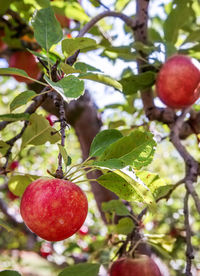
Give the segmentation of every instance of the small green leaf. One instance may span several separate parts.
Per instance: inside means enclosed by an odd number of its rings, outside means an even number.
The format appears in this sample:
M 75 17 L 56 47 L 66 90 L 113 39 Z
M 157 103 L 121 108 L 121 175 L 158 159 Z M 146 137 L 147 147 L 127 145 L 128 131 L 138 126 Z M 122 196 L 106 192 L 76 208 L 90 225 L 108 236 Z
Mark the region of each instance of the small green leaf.
M 99 177 L 97 180 L 100 184 L 113 192 L 117 195 L 122 199 L 129 201 L 132 201 L 143 202 L 150 205 L 154 204 L 154 200 L 153 196 L 147 187 L 146 187 L 139 183 L 123 172 L 119 170 L 115 170 L 117 171 L 107 173 Z
M 108 146 L 119 139 L 123 137 L 120 131 L 113 129 L 109 129 L 111 130 L 105 130 L 98 133 L 93 140 L 90 149 L 90 156 L 97 156 L 101 155 Z
M 93 39 L 85 37 L 78 37 L 76 38 L 68 39 L 64 39 L 62 42 L 62 51 L 63 53 L 66 57 L 72 55 L 78 50 L 84 49 L 89 47 L 96 46 L 96 41 Z
M 115 227 L 116 233 L 119 234 L 127 235 L 132 232 L 133 228 L 134 228 L 134 224 L 131 218 L 124 218 L 120 219 L 118 223 Z
M 122 85 L 117 81 L 109 76 L 108 76 L 101 74 L 86 73 L 84 74 L 80 74 L 79 77 L 81 79 L 86 79 L 101 83 L 114 88 L 119 91 L 122 91 Z
M 1 140 L 0 141 L 0 152 L 2 155 L 3 157 L 5 155 L 10 146 L 5 142 Z
M 17 196 L 22 196 L 26 188 L 30 183 L 39 178 L 39 176 L 27 174 L 23 175 L 15 175 L 11 177 L 8 183 L 9 190 L 14 194 Z
M 22 136 L 22 140 L 21 149 L 28 145 L 41 145 L 47 142 L 48 141 L 53 144 L 59 141 L 60 139 L 60 134 L 56 133 L 52 133 L 57 131 L 56 130 L 50 126 L 48 121 L 42 116 L 37 114 L 32 114 L 30 117 L 29 124 L 24 132 Z
M 57 43 L 61 40 L 63 36 L 62 29 L 59 23 L 56 19 L 52 8 L 48 6 L 48 8 L 38 10 L 34 18 L 32 23 L 34 30 L 34 35 L 38 43 L 46 50 L 50 50 L 51 46 L 52 46 Z
M 77 70 L 75 69 L 71 66 L 65 63 L 61 63 L 61 68 L 62 70 L 66 75 L 76 73 L 80 73 L 80 70 Z
M 27 113 L 13 113 L 11 114 L 6 114 L 0 115 L 0 120 L 10 121 L 14 121 L 13 122 L 15 121 L 28 120 L 29 120 L 30 115 Z
M 31 100 L 37 95 L 34 91 L 30 90 L 23 92 L 19 94 L 19 95 L 14 98 L 10 105 L 10 110 L 11 112 L 17 108 L 21 106 L 26 104 L 27 102 Z
M 116 11 L 120 11 L 119 12 L 123 11 L 124 8 L 129 4 L 130 0 L 116 0 L 115 5 Z
M 0 75 L 15 75 L 27 78 L 28 79 L 32 80 L 32 78 L 28 76 L 28 75 L 24 70 L 16 68 L 8 67 L 10 68 L 0 68 Z
M 124 162 L 122 160 L 116 159 L 109 159 L 111 160 L 101 161 L 94 161 L 92 165 L 98 167 L 103 168 L 116 169 L 120 169 L 126 166 Z
M 193 12 L 193 11 L 190 5 L 189 7 L 187 1 L 177 1 L 177 3 L 176 7 L 172 9 L 167 18 L 164 22 L 164 32 L 165 40 L 174 44 L 176 43 L 180 29 L 189 22 L 190 18 L 190 16 Z
M 140 55 L 136 52 L 132 52 L 132 50 L 130 46 L 121 46 L 119 47 L 106 47 L 104 51 L 101 55 L 102 56 L 106 56 L 111 59 L 113 60 L 120 59 L 127 61 L 133 61 L 140 57 Z
M 135 169 L 139 169 L 143 166 L 145 166 L 151 163 L 155 149 L 154 148 L 156 144 L 153 138 L 153 135 L 149 132 L 144 132 L 137 130 L 130 132 L 130 135 L 122 137 L 113 143 L 109 145 L 101 155 L 98 160 L 99 161 L 104 161 L 112 159 L 118 159 L 124 162 L 125 165 L 130 165 L 134 167 Z
M 148 71 L 149 72 L 142 73 L 138 75 L 134 75 L 127 77 L 123 78 L 119 81 L 121 84 L 123 88 L 123 93 L 126 95 L 131 95 L 139 91 L 144 90 L 150 87 L 155 83 L 155 79 L 156 75 L 154 72 Z
M 150 189 L 156 200 L 161 197 L 167 194 L 173 187 L 173 185 L 168 185 L 167 181 L 166 180 L 161 178 L 156 174 L 146 171 L 136 171 L 135 173 L 138 178 Z
M 58 276 L 98 276 L 100 265 L 101 264 L 97 264 L 83 263 L 84 264 L 79 264 L 71 266 L 68 267 L 63 270 Z
M 67 153 L 66 149 L 60 144 L 58 144 L 59 150 L 63 158 L 65 165 L 68 165 L 69 163 L 69 158 L 70 158 Z
M 88 71 L 93 71 L 100 72 L 102 71 L 88 64 L 81 62 L 77 62 L 76 64 L 75 62 L 74 68 L 75 66 L 76 70 L 78 70 L 84 73 L 86 73 Z
M 14 229 L 11 228 L 7 223 L 8 222 L 4 222 L 1 218 L 0 220 L 0 226 L 4 228 L 9 232 L 13 231 L 14 233 Z M 1 274 L 0 273 L 0 275 L 1 275 Z
M 109 212 L 113 213 L 113 212 L 117 215 L 122 216 L 126 216 L 130 215 L 130 213 L 126 207 L 123 203 L 122 201 L 118 200 L 111 200 L 107 202 L 103 202 L 102 204 L 102 208 L 103 212 Z
M 63 100 L 69 101 L 69 98 L 73 98 L 72 99 L 80 97 L 83 94 L 84 90 L 84 82 L 80 80 L 76 77 L 72 75 L 70 75 L 66 77 L 57 82 L 54 82 L 47 78 L 47 76 L 44 77 L 44 78 L 52 88 L 53 88 L 65 99 Z
M 18 271 L 11 270 L 4 270 L 0 272 L 0 276 L 20 276 L 22 275 L 17 272 Z

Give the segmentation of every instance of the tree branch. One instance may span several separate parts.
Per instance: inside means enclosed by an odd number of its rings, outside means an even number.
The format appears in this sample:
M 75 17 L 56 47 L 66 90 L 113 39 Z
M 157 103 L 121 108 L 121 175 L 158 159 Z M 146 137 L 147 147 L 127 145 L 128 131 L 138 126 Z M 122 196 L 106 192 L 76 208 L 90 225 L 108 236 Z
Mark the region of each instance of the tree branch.
M 191 242 L 191 232 L 189 220 L 189 208 L 188 203 L 189 197 L 189 193 L 187 190 L 186 193 L 184 200 L 184 221 L 186 233 L 186 276 L 192 276 L 191 268 L 192 264 L 192 259 L 194 259 L 192 243 Z

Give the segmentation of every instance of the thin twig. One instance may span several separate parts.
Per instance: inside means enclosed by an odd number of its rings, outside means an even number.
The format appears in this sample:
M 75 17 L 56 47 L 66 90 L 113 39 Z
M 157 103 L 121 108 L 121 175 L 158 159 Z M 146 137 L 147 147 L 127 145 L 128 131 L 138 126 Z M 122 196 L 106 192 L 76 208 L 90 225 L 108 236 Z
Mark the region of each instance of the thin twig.
M 66 120 L 65 113 L 64 102 L 62 98 L 60 98 L 59 103 L 59 115 L 61 130 L 60 129 L 61 137 L 61 146 L 65 147 L 65 129 L 67 125 Z M 62 157 L 61 153 L 59 153 L 58 158 L 58 167 L 56 171 L 56 177 L 61 179 L 65 176 L 64 175 L 62 167 Z
M 189 208 L 188 203 L 189 197 L 189 193 L 187 190 L 186 193 L 184 200 L 184 221 L 186 233 L 186 274 L 184 275 L 188 276 L 192 276 L 191 268 L 192 264 L 192 259 L 194 259 L 192 243 L 191 242 L 191 230 L 189 220 Z

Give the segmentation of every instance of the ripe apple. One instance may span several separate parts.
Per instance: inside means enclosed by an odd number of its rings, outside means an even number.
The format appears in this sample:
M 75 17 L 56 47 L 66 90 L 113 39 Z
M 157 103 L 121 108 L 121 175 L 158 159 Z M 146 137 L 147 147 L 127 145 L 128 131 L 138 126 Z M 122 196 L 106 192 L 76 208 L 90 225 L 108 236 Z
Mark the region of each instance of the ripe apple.
M 81 236 L 86 236 L 88 233 L 88 227 L 86 225 L 82 225 L 78 232 Z
M 42 238 L 49 241 L 58 241 L 63 240 L 71 236 L 78 231 L 83 224 L 86 218 L 88 210 L 88 204 L 87 199 L 83 191 L 75 184 L 69 181 L 60 179 L 48 179 L 40 178 L 30 184 L 26 189 L 22 197 L 20 208 L 21 215 L 25 223 L 30 229 L 32 231 Z
M 160 271 L 158 267 L 154 261 L 149 257 L 145 255 L 139 255 L 139 256 L 135 258 L 123 257 L 119 259 L 113 263 L 110 269 L 110 276 L 137 276 L 135 275 L 142 276 L 162 276 Z
M 187 107 L 191 105 L 199 98 L 200 94 L 200 70 L 195 66 L 190 58 L 186 56 L 177 54 L 168 59 L 161 69 L 158 75 L 156 82 L 156 88 L 158 96 L 166 105 L 172 108 L 183 108 Z
M 12 54 L 9 61 L 9 66 L 24 70 L 29 76 L 35 79 L 38 79 L 40 75 L 40 69 L 38 63 L 37 63 L 35 58 L 30 52 L 26 51 L 17 51 Z M 15 76 L 14 74 L 14 78 L 18 81 L 21 82 L 32 83 L 33 81 L 19 76 Z
M 62 28 L 69 28 L 70 26 L 70 19 L 65 16 L 66 15 L 58 14 L 59 13 L 55 14 L 56 19 L 58 20 Z
M 53 250 L 51 244 L 47 243 L 43 243 L 41 246 L 40 251 L 40 255 L 44 258 L 46 258 L 53 253 Z
M 19 162 L 18 161 L 15 161 L 11 162 L 11 163 L 9 167 L 10 170 L 13 171 L 17 168 L 18 168 L 19 164 Z

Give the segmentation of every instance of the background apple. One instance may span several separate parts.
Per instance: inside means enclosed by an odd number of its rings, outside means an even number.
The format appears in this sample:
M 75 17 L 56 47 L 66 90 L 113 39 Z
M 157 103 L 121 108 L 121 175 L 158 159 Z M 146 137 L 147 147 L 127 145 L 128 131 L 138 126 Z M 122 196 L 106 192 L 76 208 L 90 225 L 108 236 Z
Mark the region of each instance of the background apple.
M 70 19 L 65 16 L 66 15 L 58 14 L 59 13 L 55 14 L 56 17 L 60 24 L 62 28 L 69 28 L 70 26 Z
M 110 276 L 137 276 L 135 275 L 142 276 L 162 276 L 160 271 L 158 267 L 154 261 L 149 257 L 145 255 L 139 255 L 139 256 L 135 258 L 131 258 L 125 257 L 119 259 L 112 264 L 110 271 Z
M 88 232 L 88 227 L 86 225 L 82 225 L 78 232 L 81 236 L 86 236 L 87 235 L 89 231 Z
M 50 255 L 52 255 L 53 251 L 52 245 L 49 243 L 46 242 L 42 243 L 42 244 L 40 248 L 40 255 L 44 258 L 46 258 Z
M 87 199 L 83 191 L 75 184 L 69 181 L 58 179 L 42 179 L 40 178 L 29 185 L 26 189 L 22 197 L 20 208 L 21 215 L 26 225 L 35 233 L 42 238 L 49 241 L 56 241 L 63 240 L 71 236 L 79 230 L 86 218 L 88 210 L 88 204 Z
M 14 170 L 19 167 L 19 162 L 18 161 L 15 161 L 11 162 L 11 163 L 9 167 L 9 169 L 13 171 Z
M 158 96 L 167 106 L 174 108 L 182 108 L 187 107 L 191 105 L 199 98 L 200 94 L 200 72 L 198 68 L 193 64 L 191 59 L 186 56 L 182 55 L 174 55 L 166 61 L 166 62 L 162 67 L 158 75 L 156 82 L 156 88 Z
M 30 52 L 26 51 L 17 51 L 12 54 L 9 61 L 9 66 L 24 70 L 29 76 L 35 79 L 38 79 L 40 75 L 40 69 L 38 63 L 37 63 L 35 58 Z M 19 76 L 15 76 L 14 74 L 14 77 L 17 81 L 22 82 L 31 83 L 34 82 L 30 80 Z
M 3 29 L 0 29 L 0 52 L 4 51 L 7 47 L 7 45 L 3 42 L 2 38 L 6 35 L 5 34 Z
M 15 201 L 14 200 L 19 198 L 20 197 L 15 195 L 9 190 L 8 189 L 6 196 L 7 194 L 7 196 L 11 201 Z

